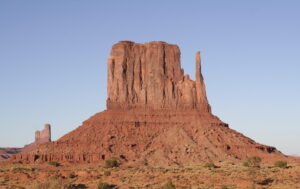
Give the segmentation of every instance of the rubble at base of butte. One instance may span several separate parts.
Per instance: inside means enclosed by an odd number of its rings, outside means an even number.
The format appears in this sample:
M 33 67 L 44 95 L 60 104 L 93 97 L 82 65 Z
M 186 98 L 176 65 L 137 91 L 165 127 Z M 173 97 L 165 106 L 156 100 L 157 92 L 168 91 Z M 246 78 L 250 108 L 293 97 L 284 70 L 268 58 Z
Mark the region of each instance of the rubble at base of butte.
M 289 157 L 278 151 L 273 147 L 260 144 L 229 128 L 228 125 L 212 114 L 206 95 L 206 91 L 201 69 L 201 60 L 200 53 L 196 52 L 196 81 L 191 80 L 189 75 L 185 75 L 180 63 L 180 51 L 178 46 L 162 42 L 152 42 L 140 44 L 129 41 L 121 41 L 113 46 L 108 61 L 108 89 L 107 110 L 94 115 L 77 128 L 56 141 L 38 145 L 37 148 L 28 153 L 14 155 L 11 160 L 17 162 L 39 162 L 54 161 L 76 163 L 100 163 L 112 157 L 118 158 L 122 165 L 142 165 L 159 166 L 185 164 L 196 164 L 209 161 L 242 161 L 251 156 L 260 156 L 265 162 L 270 161 L 288 159 Z

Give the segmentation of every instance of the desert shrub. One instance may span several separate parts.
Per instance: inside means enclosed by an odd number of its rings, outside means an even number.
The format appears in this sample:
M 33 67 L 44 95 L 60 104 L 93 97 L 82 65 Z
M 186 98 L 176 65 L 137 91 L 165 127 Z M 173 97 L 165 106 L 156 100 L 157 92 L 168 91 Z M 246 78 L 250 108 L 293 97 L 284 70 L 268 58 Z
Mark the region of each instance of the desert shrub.
M 57 180 L 59 177 L 57 175 L 53 175 L 48 178 L 52 180 Z
M 56 180 L 50 179 L 52 180 L 49 180 L 45 182 L 38 182 L 32 185 L 31 185 L 29 189 L 67 189 L 69 186 L 61 181 L 62 180 Z
M 61 165 L 60 163 L 53 161 L 51 161 L 47 163 L 49 164 L 49 165 L 57 167 Z
M 277 161 L 274 163 L 275 167 L 286 168 L 287 168 L 287 162 L 285 161 Z
M 160 188 L 165 189 L 176 189 L 175 185 L 171 182 L 173 181 L 169 181 L 167 182 Z
M 211 162 L 207 162 L 209 163 L 205 163 L 204 167 L 207 168 L 211 168 L 209 169 L 214 168 L 218 168 L 218 166 L 217 166 L 213 163 Z
M 249 167 L 249 163 L 247 162 L 243 162 L 243 166 L 248 167 Z
M 229 189 L 229 187 L 225 185 L 223 185 L 222 184 L 221 189 Z
M 78 176 L 73 173 L 70 173 L 68 176 L 68 178 L 72 179 L 77 177 Z
M 0 184 L 4 184 L 9 181 L 9 178 L 7 177 L 3 177 L 5 178 L 0 178 Z
M 274 181 L 272 178 L 268 178 L 261 180 L 257 182 L 256 183 L 260 185 L 268 185 Z
M 253 157 L 249 157 L 246 162 L 243 163 L 244 166 L 251 167 L 260 167 L 261 159 L 260 157 L 256 156 L 251 156 Z
M 111 168 L 120 166 L 119 165 L 119 163 L 116 158 L 112 158 L 108 160 L 106 160 L 105 165 L 106 168 Z
M 106 176 L 110 176 L 111 174 L 111 172 L 109 171 L 104 171 L 104 175 Z
M 114 188 L 115 185 L 109 184 L 105 182 L 99 182 L 97 186 L 97 189 L 110 189 Z
M 15 173 L 16 172 L 22 172 L 29 171 L 29 169 L 17 167 L 15 167 L 10 170 Z
M 7 176 L 0 178 L 0 182 L 5 182 L 9 181 L 9 177 Z

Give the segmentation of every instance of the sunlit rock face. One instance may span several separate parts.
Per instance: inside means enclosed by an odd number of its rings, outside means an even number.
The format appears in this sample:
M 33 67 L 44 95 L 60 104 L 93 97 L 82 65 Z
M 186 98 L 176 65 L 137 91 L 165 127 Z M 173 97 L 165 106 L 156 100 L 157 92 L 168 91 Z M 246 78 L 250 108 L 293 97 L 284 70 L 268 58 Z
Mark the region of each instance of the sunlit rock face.
M 134 108 L 153 109 L 196 109 L 205 112 L 211 112 L 210 107 L 207 100 L 205 88 L 201 71 L 201 67 L 200 52 L 196 53 L 196 81 L 191 80 L 189 75 L 184 75 L 184 71 L 181 67 L 180 58 L 180 51 L 178 46 L 162 42 L 153 42 L 141 44 L 128 41 L 123 41 L 113 45 L 108 62 L 108 90 L 107 109 L 130 109 Z

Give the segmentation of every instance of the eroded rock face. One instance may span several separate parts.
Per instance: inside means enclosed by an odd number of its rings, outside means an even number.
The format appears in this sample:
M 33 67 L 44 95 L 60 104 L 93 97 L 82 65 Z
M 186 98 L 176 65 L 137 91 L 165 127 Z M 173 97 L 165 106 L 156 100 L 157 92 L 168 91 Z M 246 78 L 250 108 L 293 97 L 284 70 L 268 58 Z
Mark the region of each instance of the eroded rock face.
M 201 74 L 201 68 L 200 51 L 196 55 L 196 81 L 191 80 L 188 75 L 185 75 L 180 62 L 180 51 L 178 46 L 165 43 L 166 42 L 152 42 L 143 44 L 139 44 L 128 41 L 124 41 L 118 43 L 113 46 L 108 61 L 108 90 L 107 109 L 130 109 L 134 108 L 153 109 L 196 109 L 205 112 L 211 112 L 210 107 L 207 100 L 203 78 Z
M 33 162 L 43 162 L 52 161 L 76 163 L 91 163 L 104 164 L 106 160 L 115 157 L 124 165 L 133 166 L 140 166 L 144 165 L 157 166 L 188 164 L 197 164 L 212 161 L 216 162 L 221 161 L 243 161 L 251 156 L 258 156 L 262 157 L 264 161 L 273 163 L 277 159 L 286 159 L 281 153 L 272 147 L 259 144 L 254 141 L 231 129 L 216 117 L 211 114 L 201 114 L 197 111 L 193 110 L 139 110 L 132 109 L 128 110 L 108 110 L 96 114 L 87 120 L 78 128 L 65 135 L 57 141 L 40 145 L 35 151 L 27 154 L 17 154 L 12 157 L 12 161 Z M 267 149 L 274 149 L 272 152 Z
M 242 161 L 253 155 L 262 157 L 264 161 L 270 161 L 288 159 L 273 147 L 262 145 L 229 128 L 228 125 L 212 114 L 207 100 L 204 81 L 201 72 L 201 61 L 200 52 L 196 52 L 196 81 L 191 80 L 184 72 L 180 64 L 180 51 L 178 46 L 160 42 L 153 42 L 141 44 L 125 41 L 113 45 L 108 62 L 108 89 L 107 110 L 96 114 L 87 120 L 78 128 L 65 135 L 55 142 L 40 144 L 28 153 L 14 155 L 11 159 L 16 162 L 41 162 L 52 161 L 82 163 L 100 163 L 112 157 L 116 157 L 124 165 L 146 165 L 157 166 L 187 164 L 197 164 L 210 161 Z
M 49 124 L 45 124 L 44 127 L 44 129 L 40 131 L 36 131 L 35 134 L 35 143 L 39 144 L 49 142 L 51 142 L 51 125 Z

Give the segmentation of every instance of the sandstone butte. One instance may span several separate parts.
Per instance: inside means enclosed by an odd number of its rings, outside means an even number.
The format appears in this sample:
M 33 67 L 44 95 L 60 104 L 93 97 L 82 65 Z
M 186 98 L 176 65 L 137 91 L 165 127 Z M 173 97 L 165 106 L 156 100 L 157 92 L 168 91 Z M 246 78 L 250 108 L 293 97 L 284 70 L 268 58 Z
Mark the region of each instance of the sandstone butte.
M 0 148 L 0 161 L 3 161 L 9 159 L 13 154 L 24 153 L 29 152 L 33 150 L 37 147 L 37 145 L 49 142 L 51 142 L 51 125 L 49 124 L 45 124 L 44 127 L 44 129 L 39 131 L 39 130 L 35 132 L 35 141 L 31 143 L 26 145 L 22 148 Z
M 272 162 L 276 160 L 292 160 L 292 158 L 283 154 L 274 147 L 260 144 L 245 136 L 229 128 L 228 125 L 212 114 L 210 106 L 207 99 L 205 86 L 201 70 L 201 61 L 200 52 L 196 52 L 196 62 L 195 81 L 191 80 L 189 75 L 185 75 L 180 63 L 180 50 L 178 46 L 162 42 L 152 42 L 140 44 L 129 41 L 121 41 L 113 46 L 108 61 L 108 89 L 107 110 L 94 115 L 77 128 L 56 141 L 39 144 L 31 152 L 13 155 L 10 161 L 17 162 L 41 162 L 52 161 L 76 163 L 101 163 L 112 157 L 116 157 L 125 166 L 143 165 L 158 166 L 181 164 L 196 164 L 209 161 L 242 161 L 251 156 L 260 156 L 264 162 Z
M 21 152 L 29 152 L 36 148 L 38 146 L 36 145 L 43 144 L 49 142 L 51 142 L 51 125 L 49 124 L 45 124 L 44 127 L 44 129 L 39 131 L 39 130 L 35 132 L 35 141 L 32 143 L 24 146 L 21 150 Z

